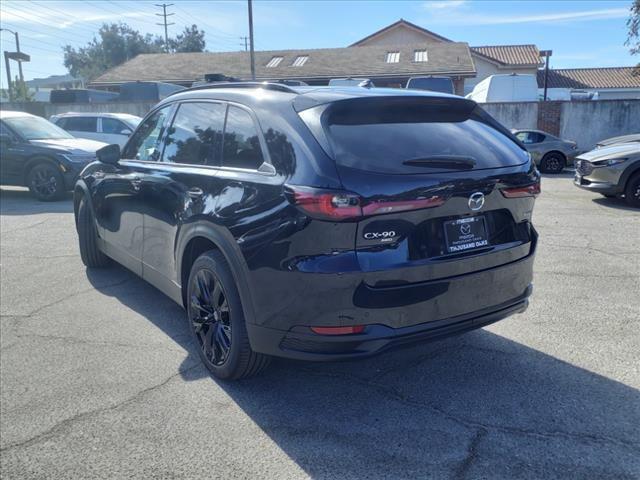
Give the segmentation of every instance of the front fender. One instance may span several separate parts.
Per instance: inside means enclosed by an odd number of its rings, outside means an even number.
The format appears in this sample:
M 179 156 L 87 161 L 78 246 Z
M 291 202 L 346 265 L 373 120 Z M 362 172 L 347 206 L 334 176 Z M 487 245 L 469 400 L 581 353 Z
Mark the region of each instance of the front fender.
M 243 307 L 245 318 L 248 323 L 255 323 L 254 304 L 250 286 L 248 266 L 240 249 L 235 239 L 227 229 L 208 222 L 197 222 L 183 225 L 177 240 L 175 249 L 176 255 L 175 263 L 178 277 L 182 271 L 182 262 L 185 250 L 190 241 L 200 236 L 212 242 L 222 253 L 230 266 L 236 283 Z M 183 279 L 177 278 L 180 283 Z

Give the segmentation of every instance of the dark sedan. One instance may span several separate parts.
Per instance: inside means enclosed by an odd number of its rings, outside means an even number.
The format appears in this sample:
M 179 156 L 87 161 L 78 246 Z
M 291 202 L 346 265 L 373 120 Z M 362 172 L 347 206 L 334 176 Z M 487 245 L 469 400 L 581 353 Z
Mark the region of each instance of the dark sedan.
M 91 140 L 75 138 L 67 132 L 43 118 L 22 112 L 2 111 L 0 115 L 0 185 L 27 186 L 35 197 L 42 201 L 50 201 L 58 199 L 67 191 L 72 189 L 81 170 L 89 163 L 96 159 L 95 151 L 107 144 Z

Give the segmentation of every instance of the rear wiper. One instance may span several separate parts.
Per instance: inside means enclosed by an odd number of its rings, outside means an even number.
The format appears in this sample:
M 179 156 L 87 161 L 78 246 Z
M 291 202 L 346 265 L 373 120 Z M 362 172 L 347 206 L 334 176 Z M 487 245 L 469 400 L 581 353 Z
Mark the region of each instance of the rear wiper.
M 463 170 L 473 169 L 476 164 L 475 158 L 468 156 L 446 155 L 436 155 L 434 156 L 411 159 L 403 162 L 404 165 L 431 168 L 441 168 Z

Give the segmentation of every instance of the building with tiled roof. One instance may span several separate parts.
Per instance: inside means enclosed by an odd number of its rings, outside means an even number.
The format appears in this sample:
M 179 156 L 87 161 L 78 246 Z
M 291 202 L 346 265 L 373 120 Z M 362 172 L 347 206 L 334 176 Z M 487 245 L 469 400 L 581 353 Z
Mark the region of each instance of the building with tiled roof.
M 553 97 L 554 91 L 571 91 L 580 90 L 590 92 L 598 92 L 598 99 L 627 99 L 640 98 L 640 72 L 634 67 L 606 67 L 601 68 L 553 69 L 549 70 L 547 83 Z M 537 79 L 539 88 L 544 88 L 544 71 L 539 71 Z

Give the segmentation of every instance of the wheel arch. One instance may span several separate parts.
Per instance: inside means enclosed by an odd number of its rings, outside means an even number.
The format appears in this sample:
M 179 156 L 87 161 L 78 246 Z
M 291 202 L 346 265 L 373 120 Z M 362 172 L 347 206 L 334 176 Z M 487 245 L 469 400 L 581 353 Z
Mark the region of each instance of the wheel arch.
M 91 195 L 88 187 L 83 180 L 79 179 L 74 186 L 73 195 L 74 216 L 76 227 L 77 229 L 78 216 L 78 212 L 80 201 L 83 197 L 86 198 L 87 203 L 93 215 L 93 218 L 96 218 Z
M 562 157 L 565 162 L 565 166 L 567 162 L 567 158 L 568 158 L 566 154 L 559 150 L 550 150 L 550 151 L 543 153 L 545 154 L 541 157 L 541 161 L 548 157 L 549 155 L 553 154 L 557 154 Z
M 220 251 L 224 256 L 230 267 L 240 295 L 245 318 L 248 323 L 254 323 L 254 307 L 250 287 L 248 267 L 234 237 L 224 228 L 203 222 L 184 226 L 176 245 L 176 271 L 181 288 L 183 304 L 186 309 L 186 284 L 193 262 L 203 253 L 212 249 Z
M 24 186 L 28 186 L 27 178 L 31 170 L 38 164 L 47 163 L 54 167 L 56 170 L 60 171 L 59 163 L 52 158 L 45 155 L 38 154 L 30 158 L 25 162 L 22 173 L 22 181 Z M 60 172 L 61 174 L 64 172 Z
M 636 161 L 627 167 L 623 172 L 621 176 L 619 184 L 622 191 L 626 190 L 627 184 L 631 178 L 640 173 L 640 160 L 636 160 Z

